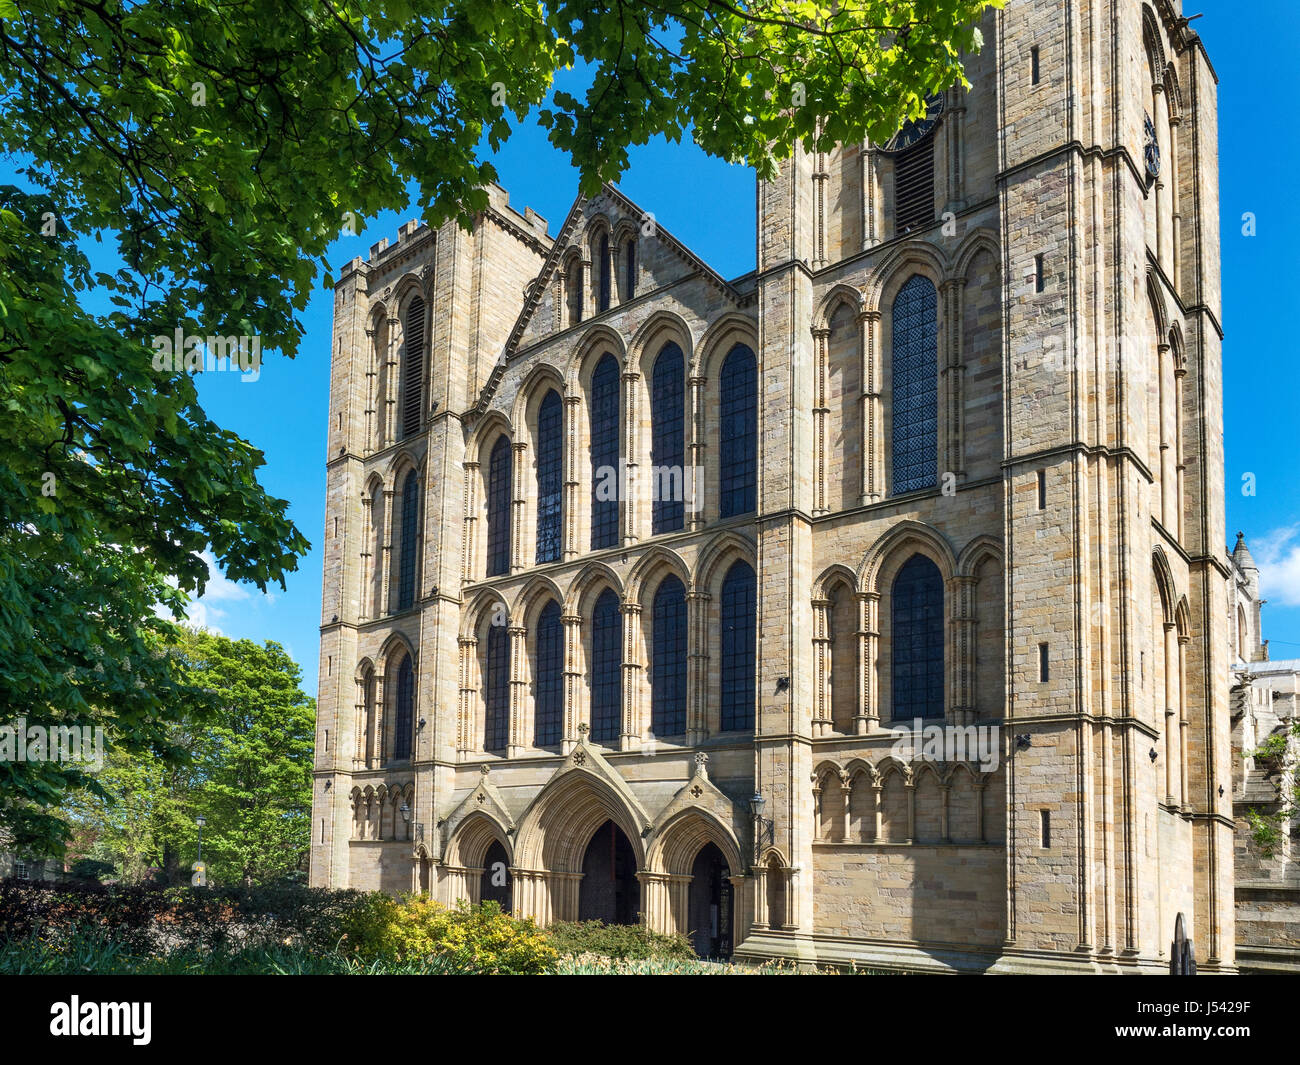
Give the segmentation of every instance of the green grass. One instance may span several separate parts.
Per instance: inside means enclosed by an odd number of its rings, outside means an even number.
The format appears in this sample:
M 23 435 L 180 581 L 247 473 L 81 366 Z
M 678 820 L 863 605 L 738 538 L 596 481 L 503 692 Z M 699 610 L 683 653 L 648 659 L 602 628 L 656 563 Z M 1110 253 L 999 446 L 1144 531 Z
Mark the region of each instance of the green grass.
M 436 957 L 422 962 L 401 963 L 393 961 L 361 962 L 337 951 L 319 952 L 300 946 L 264 946 L 242 950 L 207 951 L 191 948 L 176 949 L 165 954 L 137 955 L 97 930 L 86 930 L 52 939 L 40 936 L 0 943 L 0 974 L 13 975 L 452 975 L 459 971 L 448 959 Z

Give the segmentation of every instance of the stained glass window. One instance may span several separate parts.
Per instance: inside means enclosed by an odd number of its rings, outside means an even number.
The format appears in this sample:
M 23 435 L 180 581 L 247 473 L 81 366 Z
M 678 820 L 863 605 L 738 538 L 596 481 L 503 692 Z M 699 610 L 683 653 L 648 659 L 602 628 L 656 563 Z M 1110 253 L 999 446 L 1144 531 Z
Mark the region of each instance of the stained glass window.
M 920 554 L 911 557 L 902 567 L 893 582 L 891 598 L 892 693 L 893 719 L 899 722 L 943 716 L 944 626 L 944 592 L 941 574 L 933 561 Z
M 622 695 L 622 616 L 617 595 L 607 588 L 597 599 L 592 617 L 592 656 L 590 669 L 591 711 L 590 733 L 593 741 L 604 744 L 611 744 L 617 741 L 620 730 Z
M 409 609 L 414 604 L 418 555 L 419 531 L 419 478 L 413 469 L 405 476 L 401 494 L 401 514 L 397 593 L 397 610 Z
M 508 573 L 510 562 L 510 522 L 512 467 L 512 448 L 510 440 L 504 435 L 497 440 L 490 454 L 487 494 L 488 498 L 487 577 Z
M 484 731 L 483 744 L 484 750 L 493 752 L 504 750 L 507 745 L 509 721 L 509 637 L 506 625 L 490 624 L 487 633 L 485 663 L 483 679 Z
M 415 689 L 413 665 L 411 657 L 406 655 L 398 669 L 395 708 L 393 757 L 398 760 L 409 759 L 411 755 L 412 729 Z
M 599 361 L 592 375 L 590 402 L 590 450 L 592 477 L 591 546 L 593 550 L 616 546 L 619 541 L 619 521 L 620 391 L 620 373 L 617 360 L 607 353 Z
M 631 299 L 635 295 L 636 281 L 636 242 L 630 238 L 627 242 L 626 261 L 626 299 Z
M 744 561 L 736 561 L 731 567 L 723 581 L 721 599 L 721 699 L 720 726 L 723 731 L 750 729 L 754 727 L 756 694 L 755 665 L 756 641 L 756 581 L 753 569 Z
M 651 726 L 655 736 L 681 736 L 686 730 L 686 699 L 687 617 L 684 585 L 676 576 L 668 576 L 661 582 L 653 600 L 651 684 Z
M 937 475 L 937 295 L 932 282 L 916 274 L 902 286 L 893 303 L 892 314 L 892 452 L 894 493 L 901 493 L 934 486 Z
M 685 393 L 684 382 L 684 356 L 678 344 L 668 343 L 656 358 L 652 376 L 652 474 L 655 490 L 652 506 L 652 534 L 681 530 L 684 526 L 685 455 L 684 450 Z
M 724 518 L 753 512 L 756 508 L 757 466 L 757 367 L 754 353 L 745 345 L 737 344 L 724 360 L 720 377 L 720 453 L 721 481 L 720 516 Z
M 559 393 L 552 388 L 544 397 L 538 410 L 537 447 L 537 545 L 536 560 L 539 564 L 559 561 L 561 557 L 563 474 L 563 406 Z
M 560 743 L 562 723 L 563 699 L 564 639 L 560 606 L 553 600 L 543 608 L 538 617 L 535 641 L 534 672 L 534 745 L 540 748 Z

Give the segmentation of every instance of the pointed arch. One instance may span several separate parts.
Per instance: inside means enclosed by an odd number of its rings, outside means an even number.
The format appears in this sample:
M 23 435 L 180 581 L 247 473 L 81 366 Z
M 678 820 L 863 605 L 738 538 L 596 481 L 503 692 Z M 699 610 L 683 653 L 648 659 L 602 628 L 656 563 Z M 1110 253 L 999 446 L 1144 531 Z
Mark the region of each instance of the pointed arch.
M 618 791 L 597 774 L 574 766 L 558 772 L 538 793 L 519 820 L 516 855 L 518 867 L 525 869 L 561 873 L 580 873 L 587 845 L 595 833 L 606 820 L 613 821 L 627 838 L 633 849 L 638 869 L 645 869 L 644 832 L 646 825 Z
M 649 871 L 678 875 L 690 875 L 694 859 L 705 846 L 711 843 L 719 848 L 731 872 L 739 873 L 746 865 L 742 857 L 740 844 L 731 828 L 710 811 L 698 806 L 688 806 L 674 814 L 656 829 L 648 844 L 646 866 Z
M 470 869 L 482 868 L 485 856 L 494 842 L 502 846 L 508 858 L 512 862 L 512 846 L 509 827 L 501 822 L 495 812 L 487 809 L 471 810 L 458 822 L 451 826 L 443 859 L 445 865 Z
M 899 523 L 880 536 L 864 556 L 857 573 L 857 586 L 865 591 L 881 591 L 881 579 L 889 561 L 918 550 L 930 556 L 946 581 L 957 571 L 956 557 L 948 540 L 937 528 L 910 518 Z
M 676 574 L 688 591 L 692 588 L 692 575 L 682 556 L 672 549 L 662 545 L 655 545 L 639 557 L 628 575 L 626 582 L 626 600 L 645 606 L 648 592 L 668 573 Z
M 847 307 L 856 319 L 866 311 L 866 299 L 863 291 L 844 283 L 836 283 L 819 300 L 811 319 L 813 331 L 828 328 L 832 318 L 840 307 Z

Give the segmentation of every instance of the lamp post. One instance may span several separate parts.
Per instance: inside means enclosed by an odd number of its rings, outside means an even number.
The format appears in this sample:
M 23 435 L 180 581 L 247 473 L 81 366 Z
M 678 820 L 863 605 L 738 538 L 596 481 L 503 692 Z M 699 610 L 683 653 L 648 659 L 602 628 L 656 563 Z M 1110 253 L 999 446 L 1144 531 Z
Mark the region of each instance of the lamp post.
M 764 842 L 770 844 L 774 837 L 774 820 L 763 817 L 763 810 L 765 806 L 765 800 L 762 794 L 756 791 L 749 801 L 754 824 L 754 864 L 758 865 Z

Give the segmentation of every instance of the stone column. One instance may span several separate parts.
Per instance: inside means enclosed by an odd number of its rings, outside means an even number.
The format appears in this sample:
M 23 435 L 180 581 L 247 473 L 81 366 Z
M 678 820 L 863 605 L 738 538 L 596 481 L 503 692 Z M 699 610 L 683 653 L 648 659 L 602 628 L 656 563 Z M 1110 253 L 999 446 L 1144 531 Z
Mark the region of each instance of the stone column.
M 813 435 L 815 451 L 813 458 L 813 511 L 814 515 L 826 513 L 828 509 L 827 504 L 826 477 L 828 444 L 827 433 L 829 410 L 827 403 L 829 343 L 830 330 L 826 328 L 813 328 L 815 368 L 813 406 Z
M 397 406 L 401 388 L 401 383 L 398 370 L 398 350 L 400 339 L 400 320 L 396 316 L 388 318 L 387 339 L 387 355 L 384 392 L 385 396 L 384 435 L 382 446 L 387 446 L 397 441 Z
M 859 666 L 860 688 L 854 732 L 858 735 L 866 735 L 878 730 L 880 718 L 879 691 L 876 681 L 879 632 L 878 626 L 879 592 L 857 592 L 860 619 L 859 632 Z
M 963 336 L 962 325 L 965 278 L 948 278 L 941 285 L 945 324 L 943 329 L 944 361 L 940 382 L 941 412 L 940 437 L 944 447 L 941 459 L 940 475 L 946 471 L 960 476 L 964 471 L 964 391 Z
M 868 250 L 880 242 L 878 214 L 880 197 L 879 190 L 878 163 L 879 158 L 876 148 L 864 147 L 861 154 L 862 176 L 861 174 L 863 229 L 863 250 Z
M 1177 639 L 1178 700 L 1177 705 L 1178 714 L 1179 788 L 1178 798 L 1180 807 L 1184 810 L 1190 810 L 1188 783 L 1188 721 L 1186 713 L 1186 660 L 1190 637 L 1181 633 Z
M 641 746 L 643 730 L 639 710 L 640 681 L 642 666 L 637 651 L 643 645 L 640 618 L 642 607 L 637 603 L 625 603 L 621 605 L 623 620 L 623 705 L 620 750 L 637 750 Z
M 862 487 L 859 503 L 864 505 L 877 501 L 884 496 L 883 422 L 883 404 L 880 362 L 876 351 L 879 335 L 880 311 L 869 309 L 858 316 L 862 362 L 861 376 L 863 392 L 861 401 L 862 453 Z
M 372 746 L 373 762 L 370 768 L 381 768 L 387 760 L 387 739 L 386 734 L 387 716 L 388 680 L 386 670 L 382 673 L 376 672 L 375 725 L 375 738 Z
M 958 726 L 970 725 L 976 722 L 975 695 L 975 642 L 976 632 L 975 601 L 976 577 L 961 576 L 951 579 L 950 598 L 953 605 L 951 650 L 952 670 L 951 701 L 949 711 L 950 724 Z
M 943 124 L 946 136 L 945 149 L 947 160 L 947 204 L 945 210 L 955 212 L 966 207 L 964 182 L 965 174 L 964 125 L 966 110 L 965 101 L 966 91 L 957 85 L 948 91 L 947 116 Z
M 391 614 L 390 589 L 393 513 L 393 490 L 386 486 L 383 492 L 384 500 L 384 528 L 381 558 L 382 572 L 381 610 L 383 614 Z
M 1173 531 L 1170 519 L 1171 513 L 1171 499 L 1174 477 L 1172 461 L 1169 418 L 1166 413 L 1174 398 L 1170 395 L 1171 384 L 1168 364 L 1170 360 L 1170 345 L 1166 342 L 1157 345 L 1157 392 L 1158 410 L 1157 414 L 1159 453 L 1154 458 L 1157 465 L 1159 480 L 1159 515 L 1161 523 L 1169 532 Z
M 458 642 L 460 653 L 460 678 L 457 741 L 458 755 L 463 759 L 469 756 L 475 749 L 473 738 L 476 701 L 478 697 L 478 690 L 476 680 L 477 639 L 471 636 L 460 636 Z
M 521 572 L 526 566 L 524 543 L 524 529 L 528 489 L 526 484 L 527 478 L 526 462 L 527 452 L 527 444 L 522 442 L 512 442 L 512 482 L 510 554 L 510 572 Z
M 563 431 L 565 440 L 562 521 L 563 556 L 566 561 L 579 555 L 579 531 L 582 525 L 579 509 L 579 496 L 581 477 L 579 465 L 581 459 L 579 448 L 581 430 L 579 424 L 581 397 L 575 393 L 564 397 L 565 415 Z
M 576 743 L 581 716 L 580 698 L 581 670 L 581 616 L 567 614 L 562 616 L 564 640 L 564 673 L 562 753 L 567 755 Z
M 710 480 L 705 471 L 705 462 L 707 445 L 703 401 L 706 378 L 693 375 L 688 378 L 688 395 L 687 460 L 691 473 L 691 486 L 693 494 L 685 510 L 685 528 L 689 531 L 695 531 L 703 526 L 705 518 L 705 507 Z M 684 471 L 682 484 L 686 485 L 686 475 Z
M 622 545 L 628 546 L 639 541 L 640 523 L 642 519 L 640 472 L 640 449 L 639 388 L 640 374 L 625 367 L 622 374 L 623 413 L 622 418 L 624 428 L 619 482 L 620 508 L 622 519 Z
M 689 645 L 687 699 L 688 714 L 687 729 L 687 744 L 693 746 L 702 743 L 707 737 L 706 705 L 708 682 L 708 604 L 710 597 L 708 593 L 693 590 L 687 592 L 688 634 Z
M 831 685 L 832 681 L 832 646 L 829 632 L 831 604 L 827 599 L 813 600 L 814 688 L 814 704 L 811 724 L 813 739 L 829 735 L 833 730 L 833 711 Z
M 377 332 L 372 328 L 367 328 L 365 332 L 367 348 L 366 393 L 366 403 L 364 413 L 364 432 L 363 455 L 371 455 L 377 450 L 376 401 L 377 377 L 375 338 Z
M 479 464 L 474 461 L 466 461 L 463 465 L 465 473 L 464 502 L 464 541 L 462 549 L 462 579 L 467 581 L 475 579 L 477 551 L 476 540 L 478 505 Z
M 373 602 L 373 585 L 375 558 L 372 548 L 374 539 L 373 514 L 373 499 L 371 493 L 367 492 L 362 496 L 362 521 L 363 529 L 361 559 L 361 590 L 358 620 L 363 622 L 369 620 Z
M 528 674 L 526 656 L 527 629 L 520 625 L 511 625 L 508 629 L 510 656 L 509 668 L 510 678 L 510 719 L 508 733 L 508 757 L 518 757 L 527 752 L 530 745 L 527 737 L 528 713 Z

